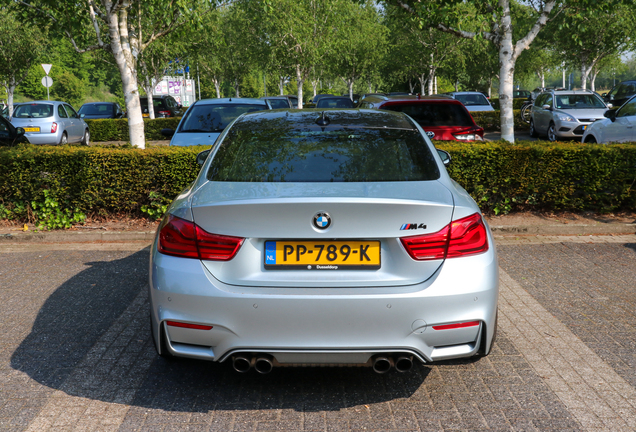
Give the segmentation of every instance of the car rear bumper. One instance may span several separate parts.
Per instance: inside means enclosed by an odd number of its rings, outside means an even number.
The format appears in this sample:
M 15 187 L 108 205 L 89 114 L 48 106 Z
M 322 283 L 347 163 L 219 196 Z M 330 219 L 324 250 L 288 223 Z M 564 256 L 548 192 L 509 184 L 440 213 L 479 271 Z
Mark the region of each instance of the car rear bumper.
M 57 133 L 30 133 L 28 132 L 24 135 L 31 144 L 58 144 L 61 138 L 61 134 L 56 132 Z
M 258 288 L 226 285 L 215 279 L 198 260 L 171 257 L 159 253 L 153 248 L 150 270 L 150 297 L 152 329 L 155 340 L 159 340 L 162 326 L 166 336 L 168 349 L 173 355 L 221 362 L 236 353 L 268 353 L 280 364 L 359 364 L 368 362 L 372 355 L 383 353 L 410 353 L 424 362 L 471 356 L 490 347 L 495 328 L 498 293 L 498 266 L 492 241 L 491 250 L 480 255 L 446 260 L 433 276 L 426 281 L 415 285 L 377 288 Z M 477 325 L 463 328 L 435 330 L 433 325 L 478 321 Z M 208 330 L 203 330 L 170 326 L 165 323 L 169 321 L 213 326 Z

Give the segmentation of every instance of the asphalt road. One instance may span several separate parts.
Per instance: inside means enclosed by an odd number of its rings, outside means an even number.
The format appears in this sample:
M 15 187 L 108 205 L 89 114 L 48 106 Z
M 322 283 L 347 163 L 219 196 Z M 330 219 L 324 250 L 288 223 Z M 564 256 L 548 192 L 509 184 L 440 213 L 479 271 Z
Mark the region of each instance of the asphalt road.
M 417 366 L 411 373 L 378 375 L 365 368 L 280 368 L 268 375 L 234 373 L 229 365 L 187 360 L 167 361 L 157 356 L 150 340 L 147 304 L 148 249 L 136 250 L 52 250 L 48 244 L 26 250 L 0 253 L 0 431 L 82 431 L 93 430 L 312 431 L 581 430 L 636 431 L 636 235 L 619 236 L 516 239 L 500 239 L 499 247 L 501 287 L 498 338 L 490 357 Z

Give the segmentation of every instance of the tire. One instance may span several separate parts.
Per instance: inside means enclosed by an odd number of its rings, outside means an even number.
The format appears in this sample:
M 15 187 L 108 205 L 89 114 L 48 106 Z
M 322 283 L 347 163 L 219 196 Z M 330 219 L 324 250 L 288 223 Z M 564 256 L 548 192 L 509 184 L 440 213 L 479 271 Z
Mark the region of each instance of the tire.
M 81 142 L 82 145 L 87 146 L 89 145 L 90 137 L 90 133 L 88 129 L 86 129 L 84 133 L 84 135 Z
M 529 133 L 530 137 L 534 138 L 538 137 L 538 134 L 534 126 L 534 122 L 531 118 L 530 120 L 530 131 Z
M 66 132 L 64 132 L 60 140 L 59 145 L 64 145 L 68 144 L 68 137 Z
M 526 123 L 530 123 L 531 121 L 531 117 L 532 105 L 530 104 L 529 104 L 522 106 L 520 116 L 521 116 L 521 120 Z
M 549 126 L 547 131 L 547 135 L 548 141 L 553 142 L 557 141 L 558 138 L 556 134 L 555 125 L 552 121 Z

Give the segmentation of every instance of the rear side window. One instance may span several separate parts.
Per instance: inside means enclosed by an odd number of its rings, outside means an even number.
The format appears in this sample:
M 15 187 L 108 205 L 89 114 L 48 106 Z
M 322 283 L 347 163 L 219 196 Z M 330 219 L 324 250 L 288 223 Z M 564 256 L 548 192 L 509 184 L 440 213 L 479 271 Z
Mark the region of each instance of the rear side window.
M 63 106 L 62 105 L 58 105 L 58 116 L 61 118 L 68 118 L 68 116 Z
M 475 126 L 471 117 L 464 107 L 458 104 L 444 103 L 429 104 L 421 103 L 400 105 L 390 105 L 381 107 L 381 109 L 402 112 L 410 116 L 423 127 L 448 126 Z
M 214 158 L 206 177 L 212 181 L 251 182 L 373 182 L 434 180 L 439 178 L 440 173 L 434 158 L 419 131 L 414 130 L 342 127 L 294 129 L 286 125 L 261 129 L 250 129 L 235 125 L 227 135 Z
M 268 101 L 272 107 L 272 109 L 290 109 L 289 104 L 286 100 L 278 99 L 269 99 Z
M 53 109 L 53 105 L 49 104 L 39 104 L 35 103 L 33 104 L 25 104 L 17 106 L 14 112 L 13 117 L 18 118 L 43 118 L 52 117 L 54 112 Z
M 454 97 L 466 106 L 482 106 L 489 105 L 489 103 L 485 96 L 478 94 L 469 94 L 467 95 L 459 94 Z

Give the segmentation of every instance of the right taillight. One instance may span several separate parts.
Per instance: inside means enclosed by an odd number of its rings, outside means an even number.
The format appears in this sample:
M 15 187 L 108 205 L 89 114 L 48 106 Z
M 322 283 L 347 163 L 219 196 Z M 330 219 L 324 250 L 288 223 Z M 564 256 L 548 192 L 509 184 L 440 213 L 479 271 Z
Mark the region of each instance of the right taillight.
M 405 237 L 400 239 L 406 250 L 413 259 L 418 260 L 431 260 L 458 257 L 472 255 L 484 252 L 488 250 L 488 242 L 486 229 L 480 214 L 476 213 L 472 215 L 452 222 L 436 233 L 410 237 Z
M 244 240 L 243 238 L 212 234 L 205 231 L 194 223 L 180 218 L 173 215 L 169 215 L 164 218 L 159 228 L 159 235 L 158 250 L 163 254 L 187 258 L 193 258 L 205 260 L 226 261 L 231 260 L 237 253 Z

